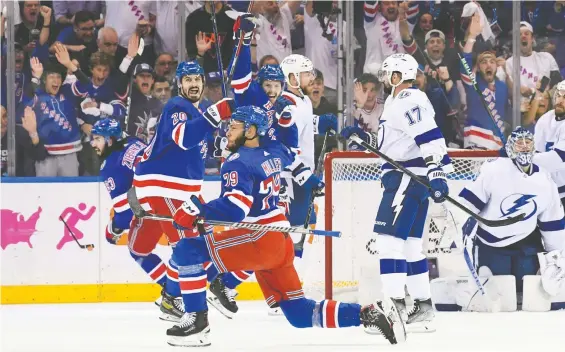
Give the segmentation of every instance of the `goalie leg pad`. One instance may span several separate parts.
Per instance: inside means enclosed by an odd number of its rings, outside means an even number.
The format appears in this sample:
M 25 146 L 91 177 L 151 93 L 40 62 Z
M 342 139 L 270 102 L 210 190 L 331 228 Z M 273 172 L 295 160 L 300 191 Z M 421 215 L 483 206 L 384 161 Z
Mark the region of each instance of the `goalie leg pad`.
M 522 310 L 533 312 L 546 312 L 552 310 L 556 310 L 565 309 L 565 288 L 556 293 L 556 295 L 550 296 L 544 289 L 542 285 L 542 278 L 538 275 L 525 275 L 523 278 L 523 295 Z
M 163 287 L 167 279 L 167 268 L 165 264 L 160 257 L 155 254 L 151 253 L 147 255 L 138 255 L 130 251 L 130 254 L 132 257 L 151 278 L 155 282 Z
M 378 234 L 375 239 L 376 243 L 375 247 L 379 249 L 380 267 L 381 281 L 383 285 L 383 293 L 386 297 L 399 298 L 405 298 L 405 291 L 404 287 L 406 283 L 407 265 L 404 253 L 404 249 L 405 241 L 401 239 L 392 236 Z
M 320 302 L 305 298 L 301 298 L 294 300 L 284 300 L 280 302 L 280 306 L 285 316 L 292 326 L 299 328 L 317 327 L 328 328 L 340 328 L 360 325 L 360 318 L 359 314 L 361 309 L 361 305 L 350 303 L 346 303 L 330 300 L 324 300 Z

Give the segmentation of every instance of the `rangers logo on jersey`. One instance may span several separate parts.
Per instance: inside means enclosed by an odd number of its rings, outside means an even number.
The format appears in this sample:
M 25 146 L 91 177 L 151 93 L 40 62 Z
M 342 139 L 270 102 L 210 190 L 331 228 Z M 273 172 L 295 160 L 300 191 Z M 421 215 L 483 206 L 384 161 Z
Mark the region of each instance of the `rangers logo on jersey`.
M 500 210 L 503 216 L 507 216 L 516 215 L 523 213 L 525 214 L 525 218 L 521 221 L 525 221 L 537 213 L 537 204 L 534 199 L 537 196 L 532 195 L 516 193 L 509 196 L 503 199 L 500 206 Z

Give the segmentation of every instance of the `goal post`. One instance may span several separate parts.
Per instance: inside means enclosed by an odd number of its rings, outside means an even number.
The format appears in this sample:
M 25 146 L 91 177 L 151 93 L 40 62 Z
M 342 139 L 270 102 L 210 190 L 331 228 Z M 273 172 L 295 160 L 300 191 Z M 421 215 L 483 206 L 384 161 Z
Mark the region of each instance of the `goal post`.
M 342 231 L 342 238 L 310 238 L 309 248 L 305 248 L 303 275 L 305 293 L 312 298 L 338 298 L 345 301 L 364 301 L 379 298 L 380 284 L 378 260 L 374 243 L 373 225 L 383 191 L 380 181 L 381 165 L 379 158 L 372 153 L 357 151 L 343 151 L 326 153 L 324 166 L 325 196 L 318 202 L 318 227 L 327 230 Z M 437 265 L 431 271 L 438 270 L 440 276 L 459 274 L 465 268 L 459 253 L 451 250 L 452 242 L 460 242 L 460 227 L 469 216 L 447 202 L 437 204 L 430 200 L 430 206 L 424 229 L 424 250 L 433 265 Z M 455 196 L 468 184 L 474 181 L 483 162 L 498 157 L 498 151 L 449 150 L 449 154 L 455 170 L 447 175 L 451 195 Z

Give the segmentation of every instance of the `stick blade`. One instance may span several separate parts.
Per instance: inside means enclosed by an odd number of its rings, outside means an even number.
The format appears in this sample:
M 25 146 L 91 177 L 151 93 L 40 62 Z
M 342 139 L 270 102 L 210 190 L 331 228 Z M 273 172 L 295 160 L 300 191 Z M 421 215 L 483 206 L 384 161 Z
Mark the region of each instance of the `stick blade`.
M 525 214 L 521 214 L 519 215 L 514 217 L 510 217 L 505 219 L 499 220 L 490 220 L 484 219 L 478 220 L 481 222 L 486 225 L 490 227 L 499 227 L 511 225 L 523 220 L 525 216 Z
M 311 230 L 311 232 L 313 235 L 324 236 L 334 237 L 338 238 L 341 237 L 341 232 L 339 231 L 334 231 L 316 230 Z

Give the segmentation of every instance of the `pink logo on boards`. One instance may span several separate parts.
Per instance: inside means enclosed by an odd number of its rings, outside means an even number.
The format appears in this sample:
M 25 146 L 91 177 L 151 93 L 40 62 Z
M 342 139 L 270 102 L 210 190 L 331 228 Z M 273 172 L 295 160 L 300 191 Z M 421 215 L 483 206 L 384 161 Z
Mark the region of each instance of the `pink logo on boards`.
M 37 222 L 42 211 L 42 207 L 38 207 L 38 209 L 25 220 L 24 217 L 21 213 L 6 209 L 0 209 L 0 216 L 1 231 L 0 238 L 0 248 L 5 249 L 9 244 L 27 243 L 30 248 L 33 248 L 29 238 L 37 231 L 36 226 Z
M 68 226 L 68 228 L 62 224 L 64 230 L 64 234 L 59 242 L 56 247 L 59 251 L 67 242 L 73 242 L 74 240 L 69 230 L 73 232 L 72 233 L 78 240 L 82 239 L 84 235 L 77 227 L 77 223 L 81 220 L 85 221 L 90 219 L 94 213 L 97 207 L 93 206 L 85 213 L 84 212 L 87 208 L 86 203 L 80 203 L 78 206 L 78 210 L 73 207 L 68 207 L 60 214 L 60 218 L 64 220 Z

